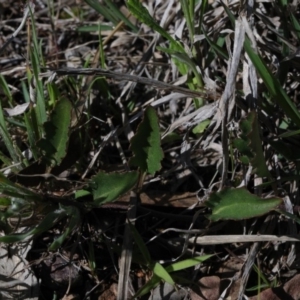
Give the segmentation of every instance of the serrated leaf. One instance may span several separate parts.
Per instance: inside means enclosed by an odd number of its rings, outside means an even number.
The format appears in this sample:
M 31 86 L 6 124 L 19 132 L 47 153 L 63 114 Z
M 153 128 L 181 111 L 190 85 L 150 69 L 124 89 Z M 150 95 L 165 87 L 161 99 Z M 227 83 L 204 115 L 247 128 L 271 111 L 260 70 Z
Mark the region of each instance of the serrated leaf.
M 207 200 L 206 205 L 212 209 L 212 215 L 208 217 L 211 221 L 226 220 L 242 220 L 259 216 L 263 215 L 276 208 L 282 201 L 280 198 L 273 197 L 273 198 L 264 199 L 250 193 L 244 188 L 225 188 L 224 190 L 211 194 L 208 201 Z
M 252 158 L 253 156 L 252 152 L 250 150 L 249 143 L 248 139 L 244 140 L 240 138 L 238 138 L 233 141 L 233 144 L 236 149 L 237 148 L 240 153 L 249 158 Z
M 241 162 L 242 163 L 246 165 L 250 164 L 250 161 L 249 156 L 242 155 L 242 156 L 239 157 L 239 158 Z
M 92 179 L 91 185 L 92 189 L 92 193 L 95 203 L 99 205 L 116 200 L 118 197 L 132 189 L 137 182 L 139 173 L 134 171 L 133 172 L 121 173 L 123 174 L 117 173 L 108 173 L 100 172 L 94 177 Z
M 70 101 L 65 98 L 61 98 L 58 102 L 53 111 L 50 118 L 50 121 L 44 123 L 45 133 L 45 138 L 44 138 L 38 142 L 38 145 L 44 153 L 44 155 L 48 163 L 52 166 L 59 165 L 66 154 L 69 138 L 70 129 L 71 121 L 71 115 L 72 105 Z
M 144 111 L 144 117 L 137 130 L 137 132 L 131 141 L 131 149 L 135 155 L 130 159 L 130 165 L 134 166 L 139 167 L 142 172 L 152 174 L 160 170 L 161 166 L 161 161 L 164 156 L 161 146 L 159 126 L 158 118 L 155 109 L 150 106 Z

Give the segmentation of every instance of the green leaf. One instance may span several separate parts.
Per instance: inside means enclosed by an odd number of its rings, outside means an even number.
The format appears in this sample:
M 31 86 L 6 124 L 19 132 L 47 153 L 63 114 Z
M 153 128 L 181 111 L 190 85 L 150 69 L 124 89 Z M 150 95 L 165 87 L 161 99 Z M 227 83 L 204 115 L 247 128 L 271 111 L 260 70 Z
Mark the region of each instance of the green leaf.
M 254 169 L 254 172 L 260 177 L 266 177 L 272 179 L 266 163 L 262 147 L 262 140 L 261 142 L 259 127 L 257 118 L 257 114 L 254 110 L 248 114 L 246 118 L 240 122 L 241 136 L 233 141 L 233 145 L 238 149 L 241 154 L 240 160 L 244 163 L 248 164 L 250 162 Z
M 168 283 L 174 286 L 176 284 L 170 275 L 162 265 L 156 262 L 156 263 L 153 264 L 151 268 L 152 269 L 154 274 Z
M 32 200 L 33 201 L 38 200 L 42 201 L 42 196 L 38 194 L 33 192 L 30 190 L 23 187 L 12 182 L 8 179 L 1 173 L 0 174 L 0 193 L 5 194 L 3 195 L 11 196 L 19 198 L 27 198 Z
M 195 1 L 193 0 L 180 0 L 181 5 L 183 13 L 184 13 L 184 17 L 186 21 L 190 39 L 191 45 L 194 41 L 194 30 L 195 32 L 194 23 L 194 19 Z
M 283 138 L 286 137 L 290 137 L 295 135 L 299 135 L 300 133 L 300 129 L 293 131 L 288 131 L 283 133 L 278 136 L 279 137 Z
M 91 194 L 91 192 L 86 190 L 78 190 L 76 191 L 75 192 L 75 199 L 77 199 L 81 197 L 83 197 Z
M 10 199 L 6 197 L 2 197 L 2 196 L 1 194 L 0 201 L 0 210 L 4 208 L 6 208 L 11 205 L 11 199 Z
M 168 134 L 164 137 L 163 138 L 161 142 L 163 144 L 171 143 L 177 141 L 181 141 L 182 139 L 182 138 L 178 133 L 172 132 Z
M 119 22 L 115 15 L 114 15 L 106 5 L 103 5 L 103 3 L 99 3 L 99 1 L 93 0 L 86 0 L 84 1 L 100 14 L 105 17 L 105 18 L 111 22 L 116 26 L 118 23 Z
M 91 184 L 93 197 L 95 202 L 99 205 L 116 200 L 118 197 L 132 189 L 137 182 L 139 173 L 134 171 L 133 172 L 129 172 L 121 174 L 119 173 L 110 173 L 108 174 L 103 172 L 99 172 L 96 176 L 92 178 Z
M 158 119 L 155 109 L 150 106 L 145 110 L 144 117 L 138 128 L 137 132 L 131 141 L 131 149 L 135 155 L 130 159 L 130 165 L 139 167 L 142 172 L 152 174 L 160 170 L 161 166 L 161 161 L 164 155 L 161 146 L 160 135 Z
M 210 39 L 208 35 L 207 35 L 205 30 L 203 30 L 203 32 L 207 41 L 209 44 L 211 48 L 210 50 L 214 50 L 217 55 L 222 59 L 224 59 L 228 60 L 228 54 L 224 51 L 222 47 L 217 44 L 219 43 L 216 43 L 212 40 Z
M 253 154 L 250 149 L 249 144 L 249 143 L 248 139 L 244 140 L 240 138 L 238 138 L 233 141 L 234 148 L 235 146 L 242 155 L 243 153 L 243 157 L 246 157 L 247 159 L 247 163 L 245 164 L 249 164 L 250 163 L 250 159 L 252 159 L 253 155 Z
M 115 5 L 117 4 L 113 2 L 115 1 L 108 0 L 104 0 L 104 1 L 109 9 L 110 9 L 111 13 L 114 17 L 116 17 L 126 25 L 131 28 L 132 31 L 136 33 L 139 31 L 139 27 L 138 29 L 135 25 L 134 26 L 131 22 L 119 9 L 118 5 Z M 102 3 L 101 5 L 103 5 Z
M 119 10 L 117 5 L 112 1 L 105 0 L 104 3 L 96 0 L 86 0 L 84 1 L 100 14 L 115 25 L 116 27 L 121 20 L 127 25 L 127 26 L 131 28 L 133 32 L 137 33 L 138 32 L 138 28 L 132 24 L 128 18 L 122 14 L 123 13 Z
M 8 130 L 6 123 L 5 116 L 4 118 L 4 113 L 2 108 L 2 104 L 0 102 L 0 133 L 1 139 L 4 143 L 7 150 L 10 155 L 10 156 L 14 163 L 17 163 L 21 161 L 21 157 L 22 157 L 20 149 L 18 149 L 18 147 L 14 145 L 14 143 L 12 139 L 12 136 Z
M 290 12 L 291 23 L 293 27 L 294 31 L 294 32 L 297 36 L 298 40 L 300 40 L 300 25 L 297 19 L 292 12 L 291 14 Z
M 269 91 L 271 95 L 281 107 L 289 118 L 298 126 L 300 126 L 300 114 L 297 108 L 284 90 L 280 82 L 276 79 L 272 73 L 268 68 L 265 63 L 257 53 L 252 49 L 250 41 L 247 37 L 244 43 L 244 47 L 248 55 Z
M 250 145 L 249 145 L 253 151 L 254 155 L 253 160 L 252 158 L 251 163 L 254 168 L 254 170 L 259 177 L 266 177 L 270 179 L 272 178 L 268 169 L 265 159 L 262 147 L 262 142 L 260 137 L 259 126 L 257 118 L 257 114 L 255 111 L 251 111 L 253 112 L 250 112 L 247 118 L 251 123 L 251 127 L 252 129 L 249 134 L 248 136 L 250 141 Z
M 273 197 L 268 199 L 264 199 L 250 193 L 244 188 L 225 188 L 224 190 L 211 194 L 208 201 L 207 200 L 206 205 L 212 209 L 212 215 L 208 218 L 212 221 L 225 220 L 231 219 L 232 220 L 241 220 L 255 217 L 263 215 L 276 208 L 282 201 L 280 198 Z
M 13 98 L 9 87 L 3 75 L 1 73 L 0 76 L 0 86 L 2 89 L 2 93 L 4 93 L 8 99 L 9 102 L 12 106 L 13 104 Z
M 232 28 L 235 28 L 235 17 L 231 11 L 226 4 L 222 1 L 220 3 L 223 7 L 225 11 L 228 16 L 231 23 Z
M 300 225 L 300 220 L 298 216 L 297 218 L 297 215 L 292 214 L 282 210 L 278 209 L 274 210 L 281 214 L 289 218 Z
M 141 287 L 133 297 L 133 299 L 135 299 L 144 295 L 150 292 L 160 283 L 161 279 L 155 275 L 153 275 L 153 276 L 145 285 Z
M 53 111 L 51 115 L 50 121 L 46 122 L 44 125 L 46 135 L 45 138 L 39 141 L 38 146 L 46 153 L 44 153 L 46 160 L 51 160 L 50 165 L 52 166 L 59 165 L 66 154 L 67 150 L 68 143 L 70 130 L 71 120 L 71 114 L 72 106 L 69 100 L 65 98 L 61 98 L 58 102 Z
M 173 272 L 179 271 L 185 269 L 198 265 L 198 264 L 203 262 L 213 256 L 214 255 L 204 255 L 196 257 L 195 257 L 184 260 L 174 263 L 169 266 L 166 267 L 165 270 L 170 273 Z
M 27 70 L 28 84 L 30 85 L 35 82 L 35 88 L 36 96 L 34 100 L 36 104 L 34 108 L 34 111 L 36 115 L 36 119 L 38 124 L 38 128 L 40 137 L 42 137 L 43 133 L 43 127 L 42 125 L 46 122 L 47 118 L 46 104 L 44 90 L 44 85 L 40 77 L 41 70 L 40 67 L 45 65 L 43 57 L 41 44 L 42 42 L 37 36 L 37 30 L 34 17 L 32 12 L 30 12 L 32 23 L 31 21 L 32 28 L 31 33 L 32 47 L 30 53 L 33 75 L 32 74 L 28 67 Z
M 295 161 L 300 159 L 300 152 L 294 150 L 296 149 L 289 143 L 287 143 L 283 140 L 278 140 L 276 141 L 269 141 L 270 145 L 279 153 L 283 156 L 289 161 Z
M 192 71 L 194 75 L 197 82 L 197 86 L 201 89 L 203 89 L 204 85 L 204 83 L 201 74 L 197 68 L 197 66 L 194 61 L 190 58 L 188 54 L 183 51 L 178 51 L 175 47 L 174 51 L 172 48 L 168 49 L 160 47 L 157 47 L 158 49 L 163 51 L 171 55 L 178 68 L 183 75 L 184 75 L 190 70 Z M 184 67 L 182 69 L 179 65 L 183 63 Z M 195 88 L 191 89 L 195 91 Z
M 129 226 L 136 244 L 138 244 L 137 245 L 139 249 L 142 254 L 147 266 L 150 267 L 152 263 L 151 257 L 149 252 L 142 238 L 134 226 L 130 223 L 129 222 Z
M 53 241 L 49 248 L 49 251 L 56 251 L 57 249 L 61 247 L 66 238 L 78 227 L 78 224 L 80 224 L 80 214 L 79 210 L 75 207 L 69 206 L 65 206 L 64 209 L 69 219 L 68 223 L 65 228 L 63 234 Z
M 208 119 L 206 120 L 205 120 L 201 122 L 196 126 L 192 129 L 192 132 L 195 134 L 202 134 L 210 123 L 212 121 Z
M 127 0 L 127 5 L 129 10 L 138 20 L 147 25 L 169 41 L 170 43 L 175 45 L 181 49 L 183 49 L 182 46 L 173 39 L 162 27 L 158 25 L 151 15 L 150 15 L 148 11 L 142 4 L 139 0 Z
M 41 222 L 39 225 L 26 233 L 22 234 L 15 234 L 7 235 L 0 237 L 0 242 L 6 243 L 10 243 L 19 242 L 25 239 L 26 238 L 39 234 L 48 230 L 52 227 L 53 227 L 55 223 L 62 219 L 66 214 L 65 215 L 65 210 L 61 209 L 59 209 L 49 213 Z
M 82 32 L 99 32 L 99 25 L 90 25 L 88 26 L 81 26 L 77 28 L 77 31 Z M 104 31 L 113 30 L 113 26 L 109 25 L 102 25 L 101 23 L 101 30 Z

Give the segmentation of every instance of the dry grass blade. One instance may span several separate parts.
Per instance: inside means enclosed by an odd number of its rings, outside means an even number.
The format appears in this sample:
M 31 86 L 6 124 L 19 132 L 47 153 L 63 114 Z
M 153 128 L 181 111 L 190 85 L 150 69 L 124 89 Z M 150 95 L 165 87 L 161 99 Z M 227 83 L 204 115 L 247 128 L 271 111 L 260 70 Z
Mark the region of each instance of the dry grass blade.
M 222 181 L 220 188 L 221 190 L 225 184 L 227 180 L 228 174 L 227 175 L 228 169 L 228 140 L 227 125 L 229 121 L 228 119 L 230 116 L 233 106 L 230 100 L 233 101 L 236 82 L 236 78 L 242 50 L 245 36 L 245 30 L 241 20 L 236 20 L 235 25 L 235 35 L 233 49 L 233 55 L 232 55 L 230 67 L 224 92 L 221 98 L 219 107 L 222 114 L 222 136 L 223 158 Z
M 206 235 L 206 236 L 194 238 L 190 238 L 188 242 L 203 245 L 214 245 L 232 243 L 237 243 L 260 242 L 282 242 L 280 243 L 289 242 L 300 242 L 300 235 L 285 236 L 265 235 L 243 235 L 217 236 L 219 235 L 212 236 Z
M 33 1 L 28 1 L 28 3 L 25 7 L 22 20 L 21 19 L 21 23 L 19 26 L 12 35 L 4 44 L 0 49 L 0 54 L 2 53 L 13 40 L 15 38 L 16 38 L 19 33 L 23 28 L 28 17 L 29 17 L 30 13 L 34 14 L 35 3 L 34 5 Z
M 183 94 L 190 97 L 215 97 L 215 94 L 208 92 L 204 92 L 192 91 L 188 89 L 176 86 L 153 79 L 134 75 L 126 74 L 122 74 L 111 71 L 100 69 L 86 68 L 82 69 L 78 68 L 77 69 L 73 68 L 65 68 L 61 69 L 50 69 L 55 74 L 59 76 L 72 75 L 98 76 L 102 76 L 115 79 L 121 81 L 125 80 L 126 81 L 130 81 L 147 85 L 160 89 L 169 90 Z M 44 76 L 49 76 L 49 74 L 44 74 Z
M 257 255 L 259 250 L 260 244 L 259 242 L 255 242 L 251 247 L 247 260 L 244 266 L 243 267 L 241 279 L 240 283 L 240 287 L 238 293 L 237 299 L 239 300 L 243 300 L 246 287 L 250 274 L 251 271 Z
M 132 234 L 128 222 L 134 225 L 135 223 L 137 203 L 137 197 L 135 193 L 131 192 L 129 207 L 127 215 L 127 220 L 125 226 L 123 243 L 121 256 L 119 266 L 120 268 L 119 273 L 118 290 L 118 294 L 117 299 L 120 300 L 127 299 L 129 295 L 133 295 L 134 293 L 129 275 L 130 274 L 132 257 L 133 241 Z

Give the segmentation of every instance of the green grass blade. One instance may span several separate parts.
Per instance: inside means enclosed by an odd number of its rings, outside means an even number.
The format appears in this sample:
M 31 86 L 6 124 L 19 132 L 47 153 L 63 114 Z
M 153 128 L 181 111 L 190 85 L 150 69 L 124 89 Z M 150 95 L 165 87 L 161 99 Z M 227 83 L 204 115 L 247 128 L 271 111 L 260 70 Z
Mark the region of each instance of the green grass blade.
M 142 4 L 139 0 L 128 0 L 127 3 L 128 8 L 130 11 L 138 20 L 147 25 L 169 41 L 171 44 L 175 45 L 178 50 L 182 50 L 179 52 L 184 52 L 184 48 L 174 39 L 160 26 L 157 23 L 149 13 L 148 11 Z
M 40 137 L 38 125 L 34 108 L 30 108 L 30 110 L 26 113 L 24 115 L 24 120 L 27 131 L 28 137 L 28 141 L 30 145 L 30 149 L 32 152 L 35 159 L 38 159 L 39 157 L 38 153 L 39 153 L 38 149 L 37 148 L 37 141 L 38 141 Z
M 283 109 L 286 114 L 296 125 L 300 127 L 300 115 L 298 110 L 284 90 L 278 80 L 274 76 L 268 68 L 265 63 L 258 54 L 255 53 L 251 46 L 250 40 L 246 37 L 244 44 L 244 47 L 247 53 L 254 65 L 259 74 L 263 80 L 271 95 L 275 99 L 279 106 Z
M 80 32 L 89 32 L 87 33 L 94 32 L 98 32 L 99 30 L 99 25 L 87 25 L 85 26 L 81 26 L 77 28 L 77 31 Z M 104 24 L 100 24 L 102 30 L 104 31 L 113 30 L 113 26 Z
M 116 25 L 120 22 L 119 21 L 113 13 L 111 13 L 109 9 L 98 1 L 92 0 L 85 0 L 86 3 L 90 6 L 96 11 L 103 16 L 108 20 L 114 24 L 115 25 Z
M 211 46 L 212 50 L 214 50 L 216 54 L 220 56 L 221 60 L 222 59 L 228 60 L 229 59 L 228 55 L 223 49 L 223 48 L 218 45 L 218 43 L 213 42 L 208 36 L 205 31 L 204 29 L 203 32 L 205 36 L 206 40 L 209 44 Z M 222 43 L 222 41 L 219 37 L 218 42 L 221 43 Z
M 149 293 L 152 290 L 160 283 L 161 279 L 155 275 L 153 275 L 153 276 L 145 285 L 141 287 L 133 297 L 133 299 L 135 299 Z
M 102 26 L 99 24 L 98 30 L 99 34 L 99 53 L 100 65 L 102 69 L 105 69 L 105 56 L 104 47 L 103 47 L 101 31 L 103 30 Z
M 274 210 L 281 214 L 292 220 L 300 225 L 300 221 L 299 217 L 298 217 L 295 215 L 285 211 L 278 209 L 276 209 Z
M 6 124 L 2 107 L 1 102 L 0 103 L 0 135 L 2 138 L 6 148 L 9 153 L 10 156 L 14 163 L 17 163 L 22 161 L 21 152 L 13 142 L 11 138 L 11 136 L 6 125 Z
M 201 4 L 200 15 L 198 29 L 199 32 L 198 33 L 200 34 L 202 29 L 203 19 L 204 19 L 204 15 L 206 11 L 208 3 L 208 0 L 202 0 Z
M 36 113 L 36 117 L 38 122 L 38 126 L 40 133 L 40 137 L 43 135 L 42 126 L 45 121 L 46 123 L 47 117 L 46 108 L 44 94 L 43 85 L 40 79 L 39 78 L 40 70 L 39 65 L 40 65 L 38 53 L 33 50 L 31 53 L 31 58 L 33 70 L 34 78 L 31 79 L 35 82 L 31 82 L 28 84 L 33 84 L 34 86 L 35 91 L 36 95 L 36 99 L 33 100 L 36 101 L 36 107 L 34 108 Z
M 201 256 L 195 257 L 184 260 L 174 263 L 169 266 L 168 266 L 165 268 L 167 272 L 174 272 L 186 269 L 197 265 L 212 257 L 214 255 L 203 255 Z
M 0 74 L 0 87 L 2 87 L 2 90 L 5 95 L 6 95 L 11 106 L 13 106 L 13 100 L 11 92 L 6 81 L 4 77 Z
M 235 28 L 235 17 L 231 11 L 223 1 L 219 2 L 221 3 L 225 11 L 228 16 L 232 26 L 232 28 Z
M 193 0 L 180 0 L 181 6 L 186 22 L 189 33 L 190 39 L 189 43 L 193 44 L 194 40 L 194 33 L 195 35 L 194 28 L 194 17 L 195 1 Z
M 37 35 L 36 34 L 37 30 L 35 24 L 34 18 L 31 14 L 32 26 L 31 32 L 32 36 L 33 47 L 30 52 L 30 56 L 32 64 L 33 74 L 34 79 L 29 77 L 29 84 L 31 84 L 31 80 L 33 80 L 33 83 L 36 94 L 36 99 L 33 100 L 36 101 L 36 105 L 35 110 L 38 123 L 39 132 L 40 134 L 39 138 L 43 137 L 43 123 L 47 121 L 46 103 L 45 105 L 44 91 L 43 84 L 39 78 L 40 72 L 40 66 L 44 66 L 44 62 L 42 54 L 41 45 L 38 41 Z
M 290 15 L 291 23 L 294 28 L 294 32 L 297 36 L 297 37 L 300 42 L 300 25 L 297 19 L 292 12 Z
M 160 264 L 156 262 L 156 263 L 153 264 L 151 268 L 152 269 L 154 274 L 165 281 L 166 282 L 174 286 L 175 284 L 174 280 L 173 279 L 170 275 L 168 271 Z
M 167 49 L 159 47 L 157 47 L 158 49 L 163 51 L 169 54 L 177 60 L 182 63 L 188 67 L 187 70 L 191 69 L 196 79 L 198 87 L 200 88 L 200 91 L 204 86 L 203 80 L 202 78 L 199 71 L 198 71 L 194 61 L 185 53 L 172 50 L 173 49 Z
M 64 207 L 64 209 L 67 215 L 70 219 L 69 219 L 68 223 L 65 228 L 63 234 L 56 239 L 54 241 L 50 246 L 49 249 L 49 251 L 55 251 L 62 246 L 63 243 L 68 236 L 77 228 L 80 223 L 80 214 L 79 210 L 75 207 L 70 206 L 68 207 Z
M 26 103 L 30 102 L 30 96 L 28 91 L 27 86 L 24 80 L 23 82 L 22 80 L 21 84 L 23 97 L 24 97 L 25 102 L 28 102 Z
M 0 153 L 0 160 L 3 162 L 4 166 L 9 166 L 13 165 L 13 160 L 12 162 L 11 158 L 7 157 L 1 150 Z M 17 171 L 13 168 L 12 169 L 13 171 Z
M 129 222 L 129 226 L 135 242 L 137 245 L 145 260 L 148 267 L 150 267 L 152 263 L 152 260 L 149 252 L 143 240 L 138 232 L 135 227 L 130 223 Z
M 28 196 L 30 198 L 31 196 L 32 200 L 37 200 L 37 199 L 41 200 L 42 198 L 41 196 L 33 192 L 32 191 L 14 183 L 7 178 L 1 173 L 0 174 L 0 192 L 3 194 L 11 195 L 15 197 L 23 198 Z
M 48 230 L 53 227 L 55 223 L 62 219 L 65 215 L 65 214 L 64 210 L 59 209 L 51 212 L 44 218 L 38 226 L 33 229 L 28 231 L 27 233 L 21 234 L 15 234 L 7 235 L 0 237 L 0 242 L 7 243 L 12 243 L 19 242 L 25 239 L 34 235 L 37 235 Z
M 131 23 L 129 19 L 125 16 L 123 14 L 113 2 L 109 0 L 104 0 L 107 5 L 110 9 L 113 15 L 117 17 L 118 17 L 119 20 L 124 22 L 134 33 L 136 33 L 138 32 L 138 28 Z

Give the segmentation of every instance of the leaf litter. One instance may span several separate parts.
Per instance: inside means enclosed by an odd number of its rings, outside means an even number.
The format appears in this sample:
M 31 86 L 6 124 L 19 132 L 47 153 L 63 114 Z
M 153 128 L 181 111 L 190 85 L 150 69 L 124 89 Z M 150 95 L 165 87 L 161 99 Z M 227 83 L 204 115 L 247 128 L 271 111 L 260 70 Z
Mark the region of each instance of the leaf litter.
M 5 147 L 18 145 L 21 153 L 31 148 L 28 134 L 20 122 L 24 114 L 32 120 L 33 116 L 28 114 L 30 99 L 26 86 L 28 62 L 27 48 L 30 40 L 25 27 L 11 40 L 23 17 L 24 9 L 22 0 L 9 5 L 4 1 L 0 1 L 1 25 L 1 46 L 9 41 L 0 58 L 1 73 L 7 83 L 0 86 L 0 93 L 8 131 L 13 140 L 1 133 L 1 153 L 2 169 L 9 167 L 10 179 L 38 193 L 44 200 L 63 197 L 62 205 L 70 205 L 67 199 L 76 191 L 87 188 L 87 181 L 99 172 L 125 172 L 132 157 L 129 145 L 141 122 L 144 111 L 150 104 L 158 113 L 164 156 L 161 171 L 145 177 L 136 213 L 131 219 L 146 245 L 152 260 L 168 267 L 172 262 L 197 256 L 212 254 L 211 258 L 194 267 L 187 268 L 174 275 L 176 287 L 162 282 L 141 299 L 166 299 L 167 295 L 181 299 L 218 299 L 223 296 L 235 299 L 281 299 L 285 297 L 299 298 L 297 256 L 298 252 L 297 217 L 299 169 L 297 158 L 292 157 L 285 149 L 298 149 L 300 145 L 296 131 L 299 125 L 298 108 L 299 63 L 297 53 L 299 46 L 299 9 L 297 5 L 263 1 L 244 7 L 240 1 L 203 1 L 195 6 L 198 25 L 191 29 L 181 9 L 186 1 L 143 2 L 144 7 L 176 44 L 177 39 L 182 43 L 176 51 L 163 51 L 169 46 L 168 37 L 153 31 L 151 22 L 140 24 L 136 16 L 129 16 L 130 24 L 110 13 L 113 6 L 106 0 L 104 16 L 95 9 L 98 1 L 77 1 L 65 0 L 60 2 L 48 1 L 36 1 L 33 15 L 45 63 L 40 78 L 44 85 L 44 95 L 55 100 L 66 96 L 73 104 L 73 120 L 70 131 L 68 147 L 48 177 L 46 167 L 33 156 L 17 174 L 10 156 Z M 121 299 L 130 298 L 153 278 L 152 270 L 146 269 L 136 245 L 131 250 L 132 262 L 125 290 L 118 289 L 118 261 L 124 236 L 125 213 L 128 208 L 129 194 L 125 194 L 118 201 L 99 208 L 78 209 L 82 215 L 77 235 L 70 227 L 70 234 L 57 251 L 47 251 L 52 243 L 66 232 L 72 218 L 60 221 L 57 225 L 34 239 L 29 254 L 23 257 L 27 270 L 30 266 L 42 283 L 35 297 L 50 299 L 55 294 L 61 299 Z M 272 210 L 238 221 L 225 217 L 212 224 L 208 218 L 215 215 L 205 204 L 213 199 L 214 195 L 224 193 L 229 187 L 236 192 L 240 188 L 247 189 L 255 198 L 263 201 L 271 198 L 285 200 L 276 211 Z M 30 223 L 24 216 L 9 220 L 17 232 L 19 222 L 31 229 L 42 219 L 43 208 Z M 205 89 L 200 89 L 195 83 L 195 74 L 190 70 L 184 74 L 183 61 L 195 64 L 203 79 Z M 243 136 L 243 125 L 251 116 L 253 109 L 256 114 L 247 134 Z M 202 121 L 211 121 L 201 133 L 193 131 Z M 114 5 L 128 17 L 129 12 L 123 3 L 117 1 Z M 1 296 L 13 297 L 10 291 L 0 284 Z M 234 140 L 243 140 L 248 152 L 234 145 Z M 5 272 L 5 276 L 23 280 L 18 274 Z M 59 87 L 51 92 L 46 86 L 53 82 Z M 203 106 L 197 107 L 199 98 L 204 100 Z M 279 214 L 282 209 L 295 217 L 289 218 L 287 213 Z M 186 50 L 185 55 L 176 53 L 182 48 Z M 93 25 L 95 30 L 82 30 Z M 231 121 L 238 125 L 229 129 Z

